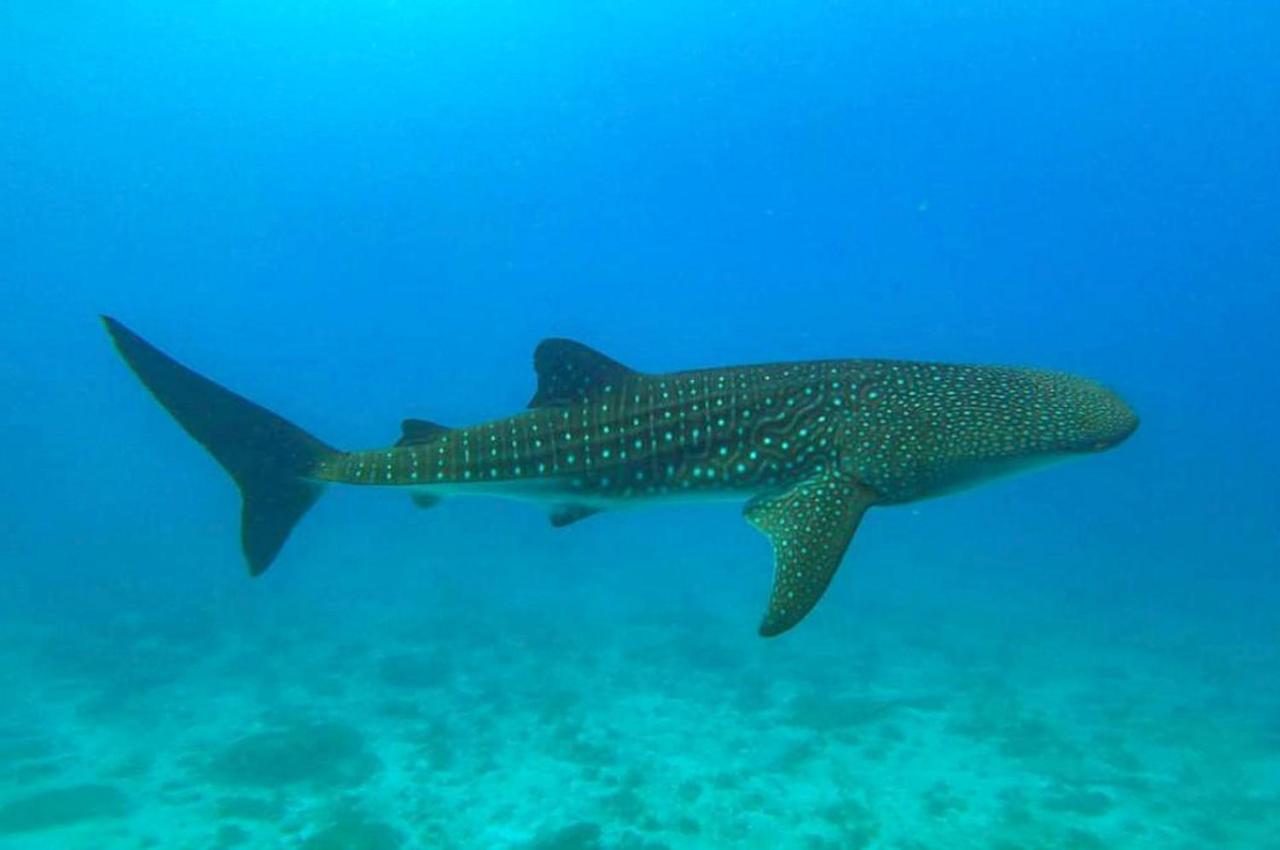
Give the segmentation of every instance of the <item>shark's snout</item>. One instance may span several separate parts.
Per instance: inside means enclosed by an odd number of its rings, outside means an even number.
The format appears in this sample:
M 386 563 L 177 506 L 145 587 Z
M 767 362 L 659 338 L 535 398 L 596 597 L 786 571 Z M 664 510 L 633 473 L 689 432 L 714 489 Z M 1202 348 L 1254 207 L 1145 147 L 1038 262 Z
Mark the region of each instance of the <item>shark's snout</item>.
M 1031 452 L 1055 455 L 1098 452 L 1117 446 L 1134 433 L 1140 420 L 1130 405 L 1114 391 L 1090 379 L 1061 372 L 1031 372 L 1033 390 L 1029 393 L 1030 403 L 1024 410 L 1034 435 Z
M 1115 447 L 1130 437 L 1140 425 L 1140 419 L 1131 406 L 1112 390 L 1092 382 L 1085 382 L 1080 391 L 1079 409 L 1081 438 L 1078 444 L 1083 451 L 1102 451 Z
M 1127 440 L 1137 429 L 1140 423 L 1139 417 L 1130 410 L 1129 415 L 1125 424 L 1121 426 L 1112 434 L 1100 438 L 1095 444 L 1095 449 L 1100 451 L 1112 448 Z

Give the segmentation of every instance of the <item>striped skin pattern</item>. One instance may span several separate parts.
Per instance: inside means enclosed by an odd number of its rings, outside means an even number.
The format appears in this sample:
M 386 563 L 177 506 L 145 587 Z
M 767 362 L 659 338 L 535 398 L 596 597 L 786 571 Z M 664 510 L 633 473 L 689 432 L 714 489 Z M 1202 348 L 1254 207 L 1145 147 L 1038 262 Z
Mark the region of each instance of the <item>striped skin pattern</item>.
M 577 342 L 546 339 L 534 353 L 539 387 L 527 411 L 508 418 L 457 429 L 409 419 L 395 447 L 341 453 L 279 416 L 182 365 L 117 321 L 104 316 L 104 325 L 124 360 L 173 418 L 223 466 L 242 491 L 242 548 L 252 576 L 266 572 L 299 520 L 319 498 L 320 484 L 410 487 L 424 508 L 442 494 L 485 492 L 548 503 L 555 525 L 566 525 L 601 510 L 636 501 L 688 498 L 745 498 L 745 518 L 769 537 L 775 556 L 774 584 L 759 632 L 774 636 L 794 626 L 812 609 L 828 586 L 867 508 L 933 496 L 1055 459 L 1109 448 L 1129 437 L 1139 420 L 1117 395 L 1084 378 L 1038 370 L 876 360 L 841 360 L 724 368 L 654 375 L 639 373 Z
M 655 376 L 624 374 L 585 400 L 535 409 L 509 418 L 444 432 L 429 442 L 397 448 L 351 453 L 324 463 L 315 471 L 318 479 L 352 484 L 407 485 L 498 483 L 519 491 L 523 482 L 554 481 L 564 498 L 597 501 L 741 491 L 750 493 L 782 485 L 823 469 L 833 456 L 835 437 L 844 418 L 837 413 L 842 398 L 824 392 L 824 363 L 789 366 L 710 370 Z

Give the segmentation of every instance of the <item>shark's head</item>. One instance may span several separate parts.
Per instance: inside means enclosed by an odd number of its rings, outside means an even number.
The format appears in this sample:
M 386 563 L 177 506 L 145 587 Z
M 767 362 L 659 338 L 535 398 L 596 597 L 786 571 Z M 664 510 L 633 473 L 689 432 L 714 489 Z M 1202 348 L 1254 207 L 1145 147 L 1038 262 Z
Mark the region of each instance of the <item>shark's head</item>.
M 1029 432 L 1036 444 L 1033 449 L 1051 455 L 1091 453 L 1112 448 L 1127 439 L 1138 427 L 1139 419 L 1130 406 L 1114 392 L 1092 380 L 1068 374 L 1039 372 L 1032 378 L 1035 388 L 1031 407 L 1035 417 Z
M 931 451 L 913 452 L 906 482 L 883 474 L 871 464 L 860 470 L 868 483 L 894 500 L 953 492 L 992 478 L 1040 467 L 1063 459 L 1113 448 L 1128 438 L 1138 426 L 1138 417 L 1118 395 L 1092 380 L 1060 372 L 1002 367 L 960 367 L 947 371 L 932 371 L 929 385 L 937 388 L 920 407 L 917 423 L 924 423 L 924 432 L 940 438 Z

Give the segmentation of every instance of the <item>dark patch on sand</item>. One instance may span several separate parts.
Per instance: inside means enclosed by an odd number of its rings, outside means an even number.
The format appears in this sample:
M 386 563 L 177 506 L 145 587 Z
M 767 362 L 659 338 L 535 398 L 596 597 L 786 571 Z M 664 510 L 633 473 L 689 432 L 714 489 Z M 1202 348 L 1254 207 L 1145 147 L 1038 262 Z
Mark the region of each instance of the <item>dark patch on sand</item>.
M 123 817 L 128 811 L 128 802 L 124 795 L 113 786 L 98 784 L 81 784 L 42 791 L 11 800 L 0 806 L 0 835 L 30 832 L 57 828 L 94 820 Z
M 384 684 L 397 688 L 415 690 L 446 687 L 453 677 L 453 667 L 447 656 L 439 652 L 414 652 L 390 656 L 381 661 L 378 669 L 379 677 Z
M 353 727 L 330 721 L 297 723 L 250 735 L 233 742 L 208 765 L 209 777 L 220 784 L 253 788 L 276 788 L 282 785 L 305 784 L 318 788 L 339 789 L 360 785 L 381 770 L 381 762 L 368 751 L 363 735 Z

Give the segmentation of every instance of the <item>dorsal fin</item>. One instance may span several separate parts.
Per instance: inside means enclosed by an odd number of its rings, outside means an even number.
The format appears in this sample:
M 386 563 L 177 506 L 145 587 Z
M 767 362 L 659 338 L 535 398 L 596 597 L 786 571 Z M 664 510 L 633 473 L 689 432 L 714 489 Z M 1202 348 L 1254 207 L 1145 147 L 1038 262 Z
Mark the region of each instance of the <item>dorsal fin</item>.
M 450 429 L 440 424 L 425 420 L 410 418 L 401 421 L 402 436 L 394 445 L 399 446 L 414 445 L 429 442 Z
M 633 370 L 587 346 L 572 340 L 551 337 L 539 343 L 534 354 L 534 364 L 538 379 L 537 391 L 529 404 L 530 407 L 541 407 L 578 402 L 590 397 L 612 385 L 616 386 L 627 377 L 635 374 Z

